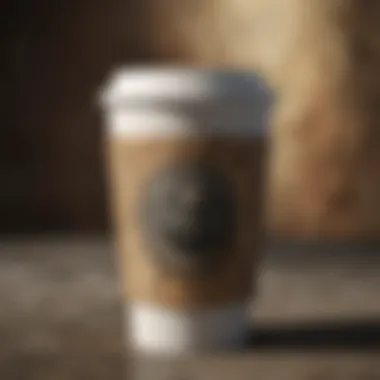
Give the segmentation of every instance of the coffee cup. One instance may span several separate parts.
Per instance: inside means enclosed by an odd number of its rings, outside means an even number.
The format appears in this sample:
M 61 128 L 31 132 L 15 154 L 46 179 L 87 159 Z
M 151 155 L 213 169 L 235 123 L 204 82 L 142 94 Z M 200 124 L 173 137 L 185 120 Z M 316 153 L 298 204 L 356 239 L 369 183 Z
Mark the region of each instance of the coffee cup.
M 134 351 L 155 354 L 183 354 L 234 349 L 242 346 L 250 329 L 251 306 L 256 290 L 257 269 L 260 261 L 260 249 L 263 233 L 263 207 L 268 129 L 267 121 L 271 100 L 270 91 L 256 74 L 230 70 L 160 67 L 138 67 L 116 69 L 102 93 L 106 130 L 106 139 L 109 173 L 109 196 L 111 200 L 120 279 L 129 347 Z

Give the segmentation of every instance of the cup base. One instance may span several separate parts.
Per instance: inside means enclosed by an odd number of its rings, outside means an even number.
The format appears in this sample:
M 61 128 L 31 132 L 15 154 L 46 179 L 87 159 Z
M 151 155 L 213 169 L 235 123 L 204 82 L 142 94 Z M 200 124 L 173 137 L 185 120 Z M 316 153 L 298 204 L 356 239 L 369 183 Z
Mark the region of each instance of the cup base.
M 159 307 L 155 305 L 143 303 L 134 303 L 127 306 L 126 314 L 127 322 L 128 345 L 132 351 L 152 355 L 184 355 L 220 351 L 228 351 L 243 348 L 251 328 L 250 318 L 251 308 L 247 302 L 204 310 L 177 310 Z

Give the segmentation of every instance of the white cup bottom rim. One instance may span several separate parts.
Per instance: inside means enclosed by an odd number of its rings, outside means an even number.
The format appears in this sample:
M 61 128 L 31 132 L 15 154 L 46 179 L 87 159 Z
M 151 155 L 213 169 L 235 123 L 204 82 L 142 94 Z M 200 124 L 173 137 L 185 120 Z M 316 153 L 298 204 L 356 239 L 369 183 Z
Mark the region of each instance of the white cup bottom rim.
M 134 303 L 126 305 L 126 324 L 128 345 L 135 351 L 143 352 L 152 354 L 156 353 L 165 354 L 183 354 L 201 351 L 218 351 L 241 345 L 244 341 L 251 327 L 249 302 L 241 302 L 205 310 L 173 310 L 145 303 Z

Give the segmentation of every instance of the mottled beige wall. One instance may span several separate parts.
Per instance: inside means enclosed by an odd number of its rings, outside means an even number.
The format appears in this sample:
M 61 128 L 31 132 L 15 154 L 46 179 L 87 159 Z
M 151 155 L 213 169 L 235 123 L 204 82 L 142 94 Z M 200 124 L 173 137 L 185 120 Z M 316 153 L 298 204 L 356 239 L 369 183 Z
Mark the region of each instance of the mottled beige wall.
M 18 71 L 11 77 L 3 71 L 3 83 L 16 90 L 8 102 L 9 116 L 17 126 L 18 134 L 13 136 L 28 153 L 23 169 L 34 177 L 21 187 L 29 196 L 23 209 L 33 210 L 28 217 L 40 219 L 41 225 L 83 229 L 104 227 L 106 219 L 99 114 L 92 102 L 97 88 L 115 62 L 174 62 L 195 65 L 243 67 L 260 70 L 276 90 L 277 102 L 272 122 L 273 152 L 268 218 L 270 228 L 277 233 L 310 236 L 321 234 L 339 235 L 378 234 L 380 229 L 380 181 L 377 168 L 379 160 L 377 145 L 379 141 L 377 119 L 379 36 L 380 5 L 375 1 L 351 0 L 157 0 L 84 0 L 74 2 L 35 0 L 17 29 L 15 21 L 10 35 L 21 34 L 20 40 L 5 37 L 5 54 L 18 62 Z
M 276 234 L 292 236 L 312 237 L 375 238 L 380 234 L 380 134 L 380 120 L 376 104 L 380 103 L 379 71 L 380 55 L 380 4 L 376 2 L 356 1 L 328 1 L 308 0 L 309 8 L 299 6 L 298 30 L 287 52 L 277 62 L 278 66 L 269 73 L 277 87 L 279 96 L 274 118 L 271 176 L 271 195 L 269 201 L 269 225 Z

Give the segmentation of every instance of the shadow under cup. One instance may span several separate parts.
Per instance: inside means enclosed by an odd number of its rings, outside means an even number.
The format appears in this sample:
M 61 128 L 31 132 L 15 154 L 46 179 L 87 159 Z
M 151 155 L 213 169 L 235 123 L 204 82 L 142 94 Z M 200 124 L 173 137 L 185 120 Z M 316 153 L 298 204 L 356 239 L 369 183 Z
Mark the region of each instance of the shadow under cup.
M 110 173 L 109 188 L 113 211 L 123 298 L 125 302 L 125 316 L 129 347 L 139 352 L 155 354 L 184 354 L 237 348 L 244 342 L 250 323 L 250 308 L 262 234 L 262 203 L 267 135 L 267 118 L 270 102 L 269 91 L 255 74 L 232 71 L 162 68 L 119 69 L 113 76 L 104 93 L 104 100 Z

